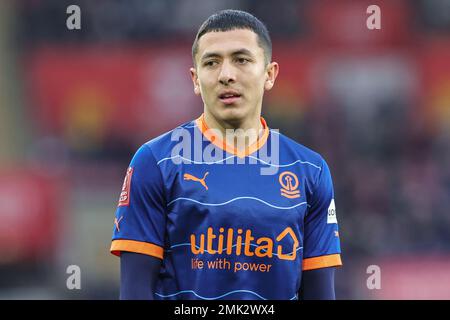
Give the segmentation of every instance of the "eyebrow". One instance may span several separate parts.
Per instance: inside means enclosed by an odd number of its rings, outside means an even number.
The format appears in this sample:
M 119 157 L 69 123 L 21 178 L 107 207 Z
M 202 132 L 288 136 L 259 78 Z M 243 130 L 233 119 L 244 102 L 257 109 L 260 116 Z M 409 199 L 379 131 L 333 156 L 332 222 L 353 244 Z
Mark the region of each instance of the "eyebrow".
M 247 55 L 253 57 L 253 54 L 248 49 L 242 48 L 243 49 L 239 49 L 231 53 L 232 56 L 235 56 L 243 54 L 243 55 Z M 221 57 L 222 55 L 216 52 L 208 52 L 204 54 L 201 59 L 202 61 L 213 57 Z

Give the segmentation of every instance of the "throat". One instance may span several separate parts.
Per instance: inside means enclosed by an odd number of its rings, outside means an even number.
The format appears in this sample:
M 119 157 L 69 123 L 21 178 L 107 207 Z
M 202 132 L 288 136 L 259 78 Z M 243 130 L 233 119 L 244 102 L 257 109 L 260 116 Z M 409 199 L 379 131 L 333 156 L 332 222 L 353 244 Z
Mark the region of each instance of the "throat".
M 227 120 L 227 121 L 217 119 L 205 112 L 204 116 L 202 119 L 204 125 L 203 129 L 207 131 L 210 129 L 216 130 L 217 135 L 213 133 L 207 135 L 214 140 L 216 145 L 221 145 L 226 149 L 234 153 L 243 154 L 249 149 L 253 149 L 258 141 L 262 141 L 266 130 L 265 123 L 259 115 L 250 121 L 239 121 L 239 122 Z
M 254 144 L 263 136 L 264 130 L 261 124 L 258 129 L 251 128 L 246 130 L 242 129 L 227 129 L 225 133 L 226 143 L 230 146 L 239 151 L 244 151 Z

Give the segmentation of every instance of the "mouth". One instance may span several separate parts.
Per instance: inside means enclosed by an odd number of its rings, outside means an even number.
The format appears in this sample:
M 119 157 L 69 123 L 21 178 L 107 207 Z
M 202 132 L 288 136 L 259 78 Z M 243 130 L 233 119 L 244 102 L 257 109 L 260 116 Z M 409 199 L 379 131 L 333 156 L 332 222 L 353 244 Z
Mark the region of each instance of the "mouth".
M 221 93 L 219 96 L 219 100 L 223 102 L 225 105 L 229 105 L 235 103 L 241 98 L 241 94 L 237 93 L 239 92 L 230 91 L 226 91 L 228 92 Z

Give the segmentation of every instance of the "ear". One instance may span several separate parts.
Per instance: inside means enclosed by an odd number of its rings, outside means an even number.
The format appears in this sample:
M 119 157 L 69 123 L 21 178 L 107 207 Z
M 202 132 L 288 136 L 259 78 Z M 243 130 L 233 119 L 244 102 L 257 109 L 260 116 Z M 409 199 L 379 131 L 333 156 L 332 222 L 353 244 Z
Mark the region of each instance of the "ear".
M 266 80 L 264 85 L 264 89 L 267 90 L 271 90 L 274 85 L 276 79 L 279 72 L 279 66 L 277 62 L 271 62 L 266 68 Z
M 194 92 L 198 97 L 200 94 L 200 87 L 199 85 L 197 72 L 195 68 L 193 67 L 191 67 L 190 70 L 191 77 L 194 87 Z

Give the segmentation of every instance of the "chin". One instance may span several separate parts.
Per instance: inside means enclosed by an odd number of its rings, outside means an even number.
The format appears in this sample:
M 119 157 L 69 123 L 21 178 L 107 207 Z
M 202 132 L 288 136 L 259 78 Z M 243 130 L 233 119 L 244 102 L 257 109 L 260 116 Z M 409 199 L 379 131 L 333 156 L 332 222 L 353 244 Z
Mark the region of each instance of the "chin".
M 223 107 L 219 110 L 218 115 L 222 120 L 227 121 L 240 121 L 246 118 L 248 114 L 247 110 L 243 108 L 238 106 L 229 105 L 224 107 Z
M 243 110 L 231 109 L 227 109 L 229 110 L 222 110 L 219 114 L 220 119 L 227 122 L 238 125 L 246 118 L 247 113 L 243 112 Z

